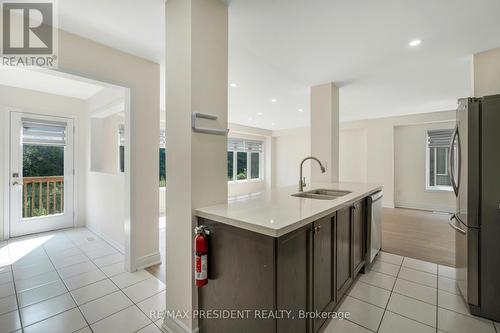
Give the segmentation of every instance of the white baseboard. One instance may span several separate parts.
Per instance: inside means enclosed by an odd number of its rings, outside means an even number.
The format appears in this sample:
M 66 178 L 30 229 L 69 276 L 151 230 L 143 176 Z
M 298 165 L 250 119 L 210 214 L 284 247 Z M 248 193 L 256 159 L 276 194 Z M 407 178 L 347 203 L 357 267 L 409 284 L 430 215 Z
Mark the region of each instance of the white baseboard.
M 161 257 L 160 252 L 156 252 L 145 256 L 140 257 L 136 259 L 136 266 L 137 270 L 147 268 L 151 266 L 156 265 L 161 263 Z
M 453 213 L 457 210 L 456 209 L 452 207 L 439 205 L 419 204 L 403 202 L 396 202 L 395 207 L 399 208 L 412 209 L 429 211 L 434 212 L 438 212 Z
M 383 199 L 383 207 L 388 208 L 395 208 L 395 206 L 394 202 L 390 201 L 384 201 Z
M 170 333 L 199 333 L 199 328 L 191 329 L 188 328 L 185 324 L 178 320 L 174 318 L 165 318 L 165 319 L 162 325 L 162 329 Z
M 97 235 L 108 243 L 121 253 L 124 254 L 125 252 L 125 250 L 123 246 L 117 242 L 110 238 L 106 235 L 87 224 L 86 223 L 85 227 Z

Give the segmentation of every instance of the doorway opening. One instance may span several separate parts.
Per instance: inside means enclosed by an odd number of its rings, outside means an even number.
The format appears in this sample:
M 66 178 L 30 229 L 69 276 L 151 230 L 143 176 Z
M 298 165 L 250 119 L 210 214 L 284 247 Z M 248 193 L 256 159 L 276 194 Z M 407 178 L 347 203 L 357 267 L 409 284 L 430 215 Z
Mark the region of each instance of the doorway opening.
M 3 229 L 5 237 L 15 237 L 73 227 L 86 227 L 123 254 L 125 266 L 133 270 L 130 225 L 130 135 L 131 117 L 129 88 L 63 72 L 43 69 L 7 68 L 3 65 L 0 69 L 0 93 L 3 98 L 0 107 L 0 124 L 2 131 L 0 150 L 4 162 L 0 168 L 0 185 L 2 189 L 3 208 L 0 212 L 3 217 Z
M 31 113 L 11 112 L 10 117 L 10 164 L 9 171 L 11 179 L 10 184 L 10 235 L 14 237 L 29 234 L 70 227 L 74 225 L 74 151 L 74 142 L 73 138 L 74 130 L 73 120 L 69 118 L 46 116 Z

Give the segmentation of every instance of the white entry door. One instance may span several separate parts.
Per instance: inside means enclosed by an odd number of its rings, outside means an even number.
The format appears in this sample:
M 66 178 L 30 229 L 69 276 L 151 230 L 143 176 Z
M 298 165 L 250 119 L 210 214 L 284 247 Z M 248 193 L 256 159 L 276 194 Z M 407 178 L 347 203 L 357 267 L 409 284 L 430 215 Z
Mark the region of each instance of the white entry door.
M 29 234 L 70 227 L 74 226 L 74 165 L 74 127 L 72 119 L 59 117 L 46 116 L 28 113 L 12 112 L 10 116 L 10 225 L 10 236 L 14 237 Z

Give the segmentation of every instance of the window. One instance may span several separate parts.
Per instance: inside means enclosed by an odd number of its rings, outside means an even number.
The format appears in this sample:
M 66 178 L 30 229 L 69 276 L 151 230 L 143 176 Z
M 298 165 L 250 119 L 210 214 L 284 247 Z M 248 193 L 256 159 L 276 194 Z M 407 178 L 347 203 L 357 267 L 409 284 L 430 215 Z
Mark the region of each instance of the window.
M 258 180 L 262 179 L 261 171 L 263 143 L 258 141 L 230 138 L 228 139 L 227 160 L 227 165 L 228 181 L 235 181 Z
M 427 132 L 427 182 L 426 187 L 430 190 L 443 190 L 450 191 L 452 190 L 449 169 L 450 148 L 449 148 L 453 133 L 453 129 L 447 129 L 443 130 L 431 130 Z
M 160 161 L 159 168 L 159 177 L 160 187 L 166 187 L 166 160 L 167 156 L 166 147 L 166 133 L 164 129 L 160 129 L 160 139 L 159 160 Z
M 228 177 L 228 181 L 230 181 L 234 180 L 234 152 L 230 151 L 228 151 L 227 154 L 227 167 Z
M 166 185 L 166 133 L 164 129 L 160 129 L 159 150 L 159 187 L 165 187 Z M 119 125 L 119 166 L 120 172 L 125 172 L 125 130 L 124 125 Z

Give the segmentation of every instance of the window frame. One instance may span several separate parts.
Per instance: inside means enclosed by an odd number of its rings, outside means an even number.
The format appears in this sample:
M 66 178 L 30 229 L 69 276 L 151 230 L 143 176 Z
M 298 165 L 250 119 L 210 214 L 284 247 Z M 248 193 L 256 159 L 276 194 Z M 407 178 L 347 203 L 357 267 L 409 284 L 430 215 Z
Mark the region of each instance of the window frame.
M 246 141 L 252 141 L 259 142 L 262 146 L 262 151 L 258 152 L 253 151 L 247 151 L 240 149 L 226 149 L 226 160 L 228 152 L 233 152 L 233 175 L 232 180 L 228 180 L 228 184 L 244 183 L 251 182 L 260 182 L 264 181 L 264 174 L 263 170 L 264 164 L 264 151 L 265 149 L 264 142 L 260 140 L 239 138 L 235 137 L 231 139 Z M 246 162 L 247 166 L 246 170 L 247 178 L 238 180 L 237 177 L 237 157 L 238 153 L 247 153 L 247 158 Z M 251 162 L 251 158 L 252 153 L 259 153 L 259 178 L 251 178 L 252 170 Z
M 431 147 L 429 147 L 429 132 L 433 130 L 425 130 L 425 147 L 426 151 L 425 168 L 426 172 L 425 183 L 425 191 L 430 192 L 453 192 L 453 188 L 451 184 L 449 186 L 439 185 L 430 185 L 431 175 L 431 170 L 430 166 L 431 158 Z M 436 148 L 447 148 L 448 154 L 446 154 L 447 158 L 445 159 L 446 167 L 446 174 L 437 174 L 437 163 L 438 165 L 437 156 L 437 149 L 434 149 L 434 184 L 436 184 L 437 176 L 449 176 L 449 159 L 448 157 L 451 152 L 448 146 L 433 147 Z M 441 129 L 444 130 L 450 130 L 448 129 Z

